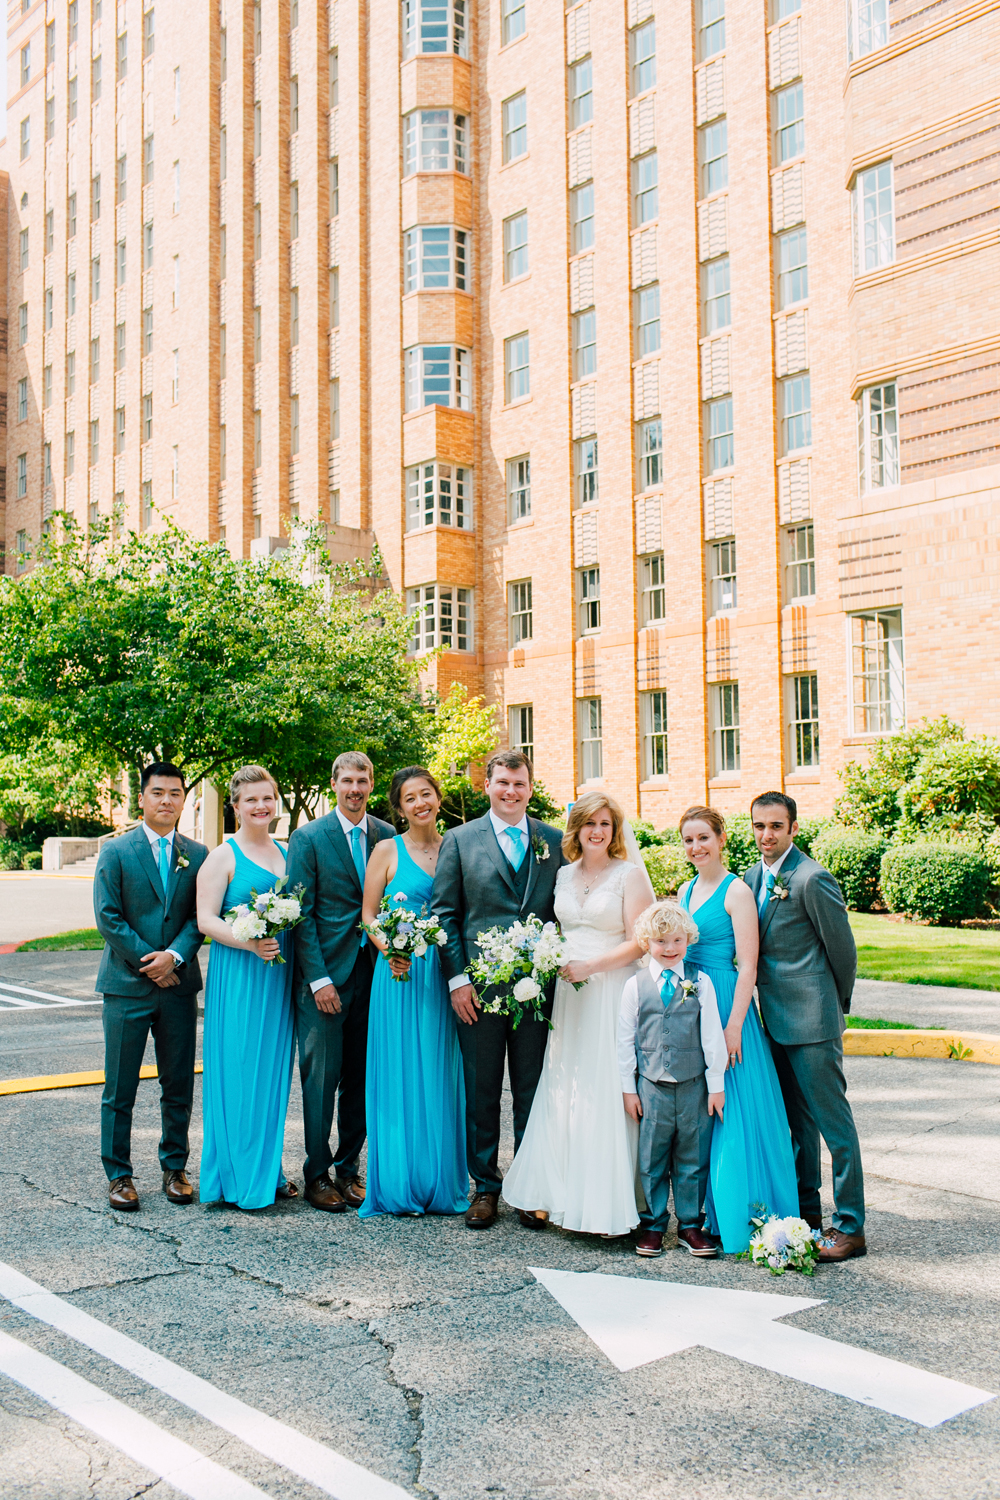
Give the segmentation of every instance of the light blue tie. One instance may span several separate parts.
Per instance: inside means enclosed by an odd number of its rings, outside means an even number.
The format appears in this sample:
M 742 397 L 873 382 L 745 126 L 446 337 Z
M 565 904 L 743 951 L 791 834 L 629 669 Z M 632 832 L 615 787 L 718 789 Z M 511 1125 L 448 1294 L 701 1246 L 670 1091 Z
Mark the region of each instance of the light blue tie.
M 524 857 L 523 831 L 515 828 L 508 828 L 504 831 L 511 844 L 511 851 L 506 855 L 515 872 L 519 870 Z
M 366 868 L 365 852 L 362 841 L 364 831 L 358 826 L 352 829 L 351 839 L 353 860 L 363 892 L 364 889 Z M 368 940 L 367 935 L 363 933 L 359 944 L 363 948 Z
M 660 977 L 659 984 L 661 998 L 665 1007 L 669 1006 L 674 996 L 678 983 L 676 975 L 670 971 L 663 971 Z
M 773 871 L 768 871 L 766 877 L 763 889 L 761 905 L 761 912 L 765 908 L 773 892 L 776 882 L 776 877 Z
M 159 872 L 165 897 L 168 890 L 169 872 L 168 839 L 162 836 L 159 840 L 159 851 L 158 860 Z

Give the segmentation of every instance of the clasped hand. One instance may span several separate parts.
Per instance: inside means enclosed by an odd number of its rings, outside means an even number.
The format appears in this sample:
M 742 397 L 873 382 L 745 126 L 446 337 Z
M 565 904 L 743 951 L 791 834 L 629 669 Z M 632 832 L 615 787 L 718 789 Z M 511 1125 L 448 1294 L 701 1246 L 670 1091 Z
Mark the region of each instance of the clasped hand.
M 594 965 L 582 960 L 572 960 L 559 969 L 559 977 L 570 984 L 580 984 L 586 982 L 594 972 Z
M 168 951 L 156 951 L 144 955 L 140 961 L 140 971 L 143 976 L 150 979 L 159 987 L 166 988 L 178 985 L 179 979 L 175 971 L 176 963 L 174 956 Z
M 253 952 L 265 962 L 270 962 L 277 958 L 280 952 L 280 947 L 276 938 L 266 937 L 246 941 L 245 946 L 246 950 Z

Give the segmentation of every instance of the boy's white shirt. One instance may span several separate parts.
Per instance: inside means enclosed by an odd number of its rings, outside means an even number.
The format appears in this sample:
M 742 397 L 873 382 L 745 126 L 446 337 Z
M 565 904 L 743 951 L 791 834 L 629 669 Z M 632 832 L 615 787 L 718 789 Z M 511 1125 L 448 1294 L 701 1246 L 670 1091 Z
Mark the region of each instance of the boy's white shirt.
M 713 983 L 707 974 L 698 970 L 701 1035 L 701 1044 L 706 1063 L 706 1083 L 709 1093 L 724 1092 L 724 1075 L 728 1060 L 727 1048 L 718 1010 L 717 998 Z M 622 994 L 618 1030 L 618 1059 L 623 1092 L 635 1093 L 637 1068 L 635 1043 L 639 1008 L 637 975 L 627 981 Z M 666 967 L 650 957 L 648 971 L 651 979 L 658 986 L 661 975 L 667 970 L 676 975 L 680 982 L 685 977 L 683 960 Z M 665 1081 L 676 1082 L 668 1077 Z

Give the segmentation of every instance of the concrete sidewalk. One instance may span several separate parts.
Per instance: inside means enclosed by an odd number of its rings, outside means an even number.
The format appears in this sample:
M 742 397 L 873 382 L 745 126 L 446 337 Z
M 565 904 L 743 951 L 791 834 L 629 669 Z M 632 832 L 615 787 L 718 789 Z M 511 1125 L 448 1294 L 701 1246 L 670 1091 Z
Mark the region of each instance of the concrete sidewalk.
M 55 875 L 26 872 L 0 872 L 0 946 L 94 926 L 93 877 L 68 873 Z
M 889 1020 L 922 1027 L 960 1027 L 972 1032 L 1000 1035 L 1000 992 L 860 979 L 856 981 L 851 1014 L 865 1018 Z

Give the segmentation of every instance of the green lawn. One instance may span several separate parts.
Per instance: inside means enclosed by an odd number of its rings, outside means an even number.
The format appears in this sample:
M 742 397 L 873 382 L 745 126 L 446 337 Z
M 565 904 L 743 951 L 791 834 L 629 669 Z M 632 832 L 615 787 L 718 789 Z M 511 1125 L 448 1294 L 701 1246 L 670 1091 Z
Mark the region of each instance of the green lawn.
M 19 945 L 18 951 L 43 951 L 47 952 L 99 950 L 103 948 L 104 942 L 96 928 L 88 928 L 30 940 Z
M 930 927 L 887 919 L 881 916 L 851 912 L 850 919 L 858 947 L 858 973 L 861 978 L 947 986 L 1000 990 L 1000 930 Z

